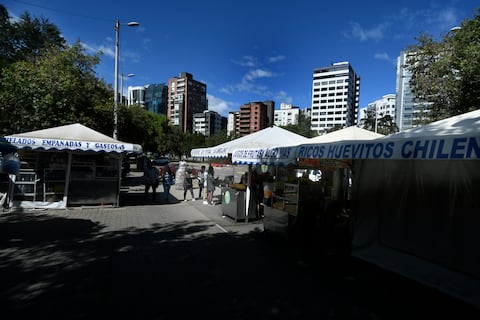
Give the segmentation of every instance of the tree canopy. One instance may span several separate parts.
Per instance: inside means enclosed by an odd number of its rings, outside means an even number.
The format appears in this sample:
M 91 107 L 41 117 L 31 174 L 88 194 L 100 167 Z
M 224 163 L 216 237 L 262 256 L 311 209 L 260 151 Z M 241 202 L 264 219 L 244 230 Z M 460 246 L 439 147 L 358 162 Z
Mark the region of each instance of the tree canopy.
M 435 41 L 431 35 L 421 34 L 417 39 L 417 44 L 410 46 L 408 50 L 407 68 L 411 72 L 412 76 L 410 83 L 410 87 L 415 98 L 416 102 L 424 103 L 427 110 L 427 122 L 438 120 L 470 111 L 480 108 L 480 9 L 476 11 L 475 18 L 464 20 L 458 28 L 454 28 L 444 35 L 441 40 Z
M 17 21 L 12 22 L 5 7 L 0 4 L 0 115 L 0 134 L 4 135 L 48 128 L 74 123 L 79 123 L 110 136 L 113 132 L 113 89 L 97 77 L 95 69 L 100 61 L 101 52 L 91 55 L 87 54 L 81 45 L 80 40 L 70 46 L 62 37 L 59 29 L 45 18 L 34 18 L 25 12 Z M 139 106 L 128 107 L 121 105 L 119 109 L 119 140 L 143 145 L 144 150 L 164 154 L 173 153 L 179 155 L 183 154 L 182 144 L 185 137 L 180 131 L 169 125 L 166 116 L 152 113 Z

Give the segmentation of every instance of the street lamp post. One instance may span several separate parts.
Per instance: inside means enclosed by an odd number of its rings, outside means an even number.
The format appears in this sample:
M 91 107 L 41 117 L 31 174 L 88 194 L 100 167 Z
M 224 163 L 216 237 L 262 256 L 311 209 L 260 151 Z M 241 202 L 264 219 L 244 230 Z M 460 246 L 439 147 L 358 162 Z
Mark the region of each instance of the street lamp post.
M 122 105 L 124 105 L 123 100 L 123 90 L 124 92 L 123 81 L 124 77 L 125 77 L 123 73 L 121 75 L 121 85 L 120 83 L 121 91 L 121 95 L 120 93 Z M 132 73 L 131 73 L 129 74 L 127 74 L 126 77 L 132 77 L 136 75 Z
M 114 29 L 116 33 L 115 46 L 115 69 L 114 92 L 114 123 L 113 138 L 116 139 L 118 138 L 118 88 L 119 66 L 119 40 L 120 22 L 118 19 L 115 24 Z M 126 26 L 137 26 L 140 24 L 137 22 L 129 22 Z

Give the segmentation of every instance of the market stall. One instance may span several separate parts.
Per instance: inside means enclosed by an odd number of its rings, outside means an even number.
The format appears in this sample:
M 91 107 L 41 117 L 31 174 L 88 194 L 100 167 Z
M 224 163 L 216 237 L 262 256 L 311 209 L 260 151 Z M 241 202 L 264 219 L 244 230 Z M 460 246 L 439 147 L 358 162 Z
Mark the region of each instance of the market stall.
M 254 133 L 224 143 L 214 147 L 194 149 L 191 152 L 191 156 L 195 158 L 220 159 L 227 159 L 230 163 L 235 149 L 250 148 L 256 148 L 260 149 L 278 146 L 287 146 L 296 145 L 309 140 L 302 136 L 277 126 L 273 126 Z M 257 218 L 258 214 L 257 210 L 258 206 L 255 200 L 254 193 L 252 189 L 252 168 L 250 165 L 245 181 L 234 181 L 230 184 L 222 187 L 222 213 L 236 220 L 243 220 L 247 223 L 249 219 Z M 230 204 L 233 199 L 237 204 Z
M 9 185 L 10 175 L 14 175 L 18 174 L 20 165 L 18 157 L 16 153 L 18 148 L 8 142 L 4 137 L 0 137 L 0 208 L 4 207 L 7 202 L 8 204 L 9 192 Z
M 478 200 L 480 196 L 480 110 L 474 111 L 388 136 L 369 140 L 320 141 L 300 144 L 292 150 L 236 150 L 237 154 L 261 163 L 292 161 L 300 166 L 320 167 L 321 177 L 330 188 L 323 188 L 323 198 L 332 200 L 328 210 L 326 200 L 323 211 L 342 213 L 347 210 L 352 218 L 351 255 L 438 289 L 480 308 L 480 258 L 478 254 L 480 243 L 480 205 Z M 345 236 L 334 241 L 345 241 Z
M 355 201 L 353 205 L 355 216 L 353 233 L 352 252 L 354 256 L 434 287 L 480 308 L 480 232 L 480 205 L 478 200 L 480 196 L 480 109 L 386 137 L 370 147 L 370 155 L 363 144 L 363 157 L 354 168 L 357 183 L 354 187 Z M 353 150 L 361 150 L 361 146 L 352 146 L 350 156 L 354 156 Z
M 237 149 L 232 156 L 232 162 L 256 165 L 266 165 L 269 176 L 273 178 L 272 185 L 272 200 L 264 203 L 264 229 L 268 232 L 286 237 L 293 241 L 301 241 L 305 244 L 312 245 L 315 240 L 320 243 L 325 250 L 333 250 L 334 245 L 328 243 L 332 241 L 336 221 L 343 220 L 338 217 L 348 216 L 350 208 L 352 175 L 351 168 L 352 160 L 342 160 L 340 155 L 330 154 L 328 159 L 317 159 L 309 155 L 299 157 L 298 150 L 300 145 L 316 145 L 334 142 L 349 141 L 370 141 L 384 136 L 356 127 L 349 127 L 330 133 L 309 139 L 303 144 L 285 147 L 253 148 Z
M 22 163 L 18 175 L 12 177 L 11 182 L 12 194 L 9 207 L 14 208 L 65 208 L 70 206 L 89 205 L 109 205 L 118 206 L 119 200 L 122 156 L 128 153 L 142 153 L 141 146 L 116 140 L 78 123 L 53 128 L 11 135 L 4 138 L 17 148 Z

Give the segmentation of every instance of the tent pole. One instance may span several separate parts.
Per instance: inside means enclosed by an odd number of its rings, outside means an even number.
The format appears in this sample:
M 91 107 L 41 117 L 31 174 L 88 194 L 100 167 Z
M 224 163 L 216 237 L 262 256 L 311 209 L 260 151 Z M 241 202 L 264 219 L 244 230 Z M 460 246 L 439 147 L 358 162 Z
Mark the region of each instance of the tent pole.
M 68 157 L 66 170 L 65 179 L 64 193 L 63 200 L 65 204 L 65 208 L 66 210 L 68 206 L 67 205 L 69 189 L 69 185 L 71 172 L 72 158 L 72 153 L 70 152 L 68 152 Z

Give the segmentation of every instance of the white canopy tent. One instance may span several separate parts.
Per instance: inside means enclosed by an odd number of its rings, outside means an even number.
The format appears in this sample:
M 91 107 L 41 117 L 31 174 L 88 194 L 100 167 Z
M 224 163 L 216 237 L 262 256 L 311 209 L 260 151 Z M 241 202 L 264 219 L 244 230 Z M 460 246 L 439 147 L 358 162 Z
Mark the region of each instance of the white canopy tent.
M 109 152 L 122 153 L 126 152 L 141 153 L 143 148 L 139 145 L 122 142 L 105 135 L 78 123 L 29 132 L 10 135 L 5 137 L 11 144 L 19 148 L 39 149 L 48 150 L 62 150 L 104 152 Z
M 352 126 L 329 133 L 308 139 L 302 139 L 300 143 L 290 144 L 276 144 L 275 146 L 266 148 L 251 148 L 236 149 L 232 155 L 232 162 L 237 163 L 257 164 L 262 163 L 262 164 L 281 165 L 295 164 L 300 155 L 304 154 L 298 151 L 306 149 L 300 147 L 305 145 L 309 148 L 324 148 L 327 143 L 338 143 L 344 141 L 349 141 L 349 143 L 354 143 L 357 141 L 363 141 L 377 139 L 383 137 L 383 135 L 359 128 L 355 126 Z
M 11 201 L 11 207 L 32 208 L 65 208 L 69 205 L 88 204 L 101 204 L 110 203 L 118 206 L 120 187 L 120 177 L 122 154 L 129 153 L 141 153 L 143 148 L 139 145 L 119 141 L 80 124 L 76 123 L 69 125 L 6 136 L 6 140 L 18 148 L 24 168 L 20 172 L 19 177 L 12 177 L 12 188 L 20 190 L 32 189 L 28 200 Z M 16 191 L 12 189 L 12 200 Z
M 354 213 L 353 238 L 353 255 L 438 289 L 474 305 L 480 307 L 480 230 L 480 205 L 478 201 L 480 197 L 480 110 L 470 112 L 378 139 L 372 147 L 370 157 L 365 153 L 354 163 L 355 181 L 354 188 L 355 200 L 352 205 Z M 352 150 L 367 145 L 363 143 L 351 146 Z M 375 157 L 375 147 L 378 151 Z
M 214 147 L 193 149 L 191 152 L 191 157 L 220 158 L 226 158 L 237 149 L 259 149 L 282 146 L 290 146 L 299 144 L 309 140 L 305 137 L 277 126 L 272 126 L 256 132 L 221 144 Z
M 344 131 L 355 131 L 353 137 L 339 132 L 310 139 L 292 148 L 253 148 L 233 151 L 233 161 L 252 163 L 274 163 L 280 159 L 285 163 L 294 163 L 295 159 L 327 159 L 352 160 L 352 168 L 354 175 L 352 208 L 353 222 L 352 255 L 439 289 L 480 308 L 480 224 L 480 149 L 480 110 L 470 112 L 384 137 L 373 135 L 354 135 L 360 130 L 352 128 Z
M 337 142 L 347 140 L 355 141 L 356 140 L 367 140 L 376 139 L 384 136 L 384 135 L 360 128 L 356 126 L 351 126 L 349 127 L 343 128 L 332 132 L 311 138 L 310 138 L 308 143 L 322 143 Z
M 231 141 L 226 142 L 215 147 L 196 149 L 191 150 L 191 157 L 204 158 L 227 158 L 232 155 L 232 160 L 240 155 L 235 151 L 238 149 L 246 150 L 244 149 L 261 150 L 271 147 L 276 148 L 280 146 L 294 146 L 306 141 L 308 141 L 308 139 L 300 135 L 277 126 L 272 126 L 256 132 Z M 246 221 L 253 214 L 254 208 L 249 204 L 252 200 L 250 195 L 251 191 L 249 186 L 247 185 L 245 199 L 245 211 Z M 244 156 L 243 160 L 235 161 L 236 164 L 252 164 L 254 163 L 248 160 L 253 154 L 247 152 L 242 155 Z M 248 178 L 249 182 L 251 178 L 251 166 L 249 166 Z

